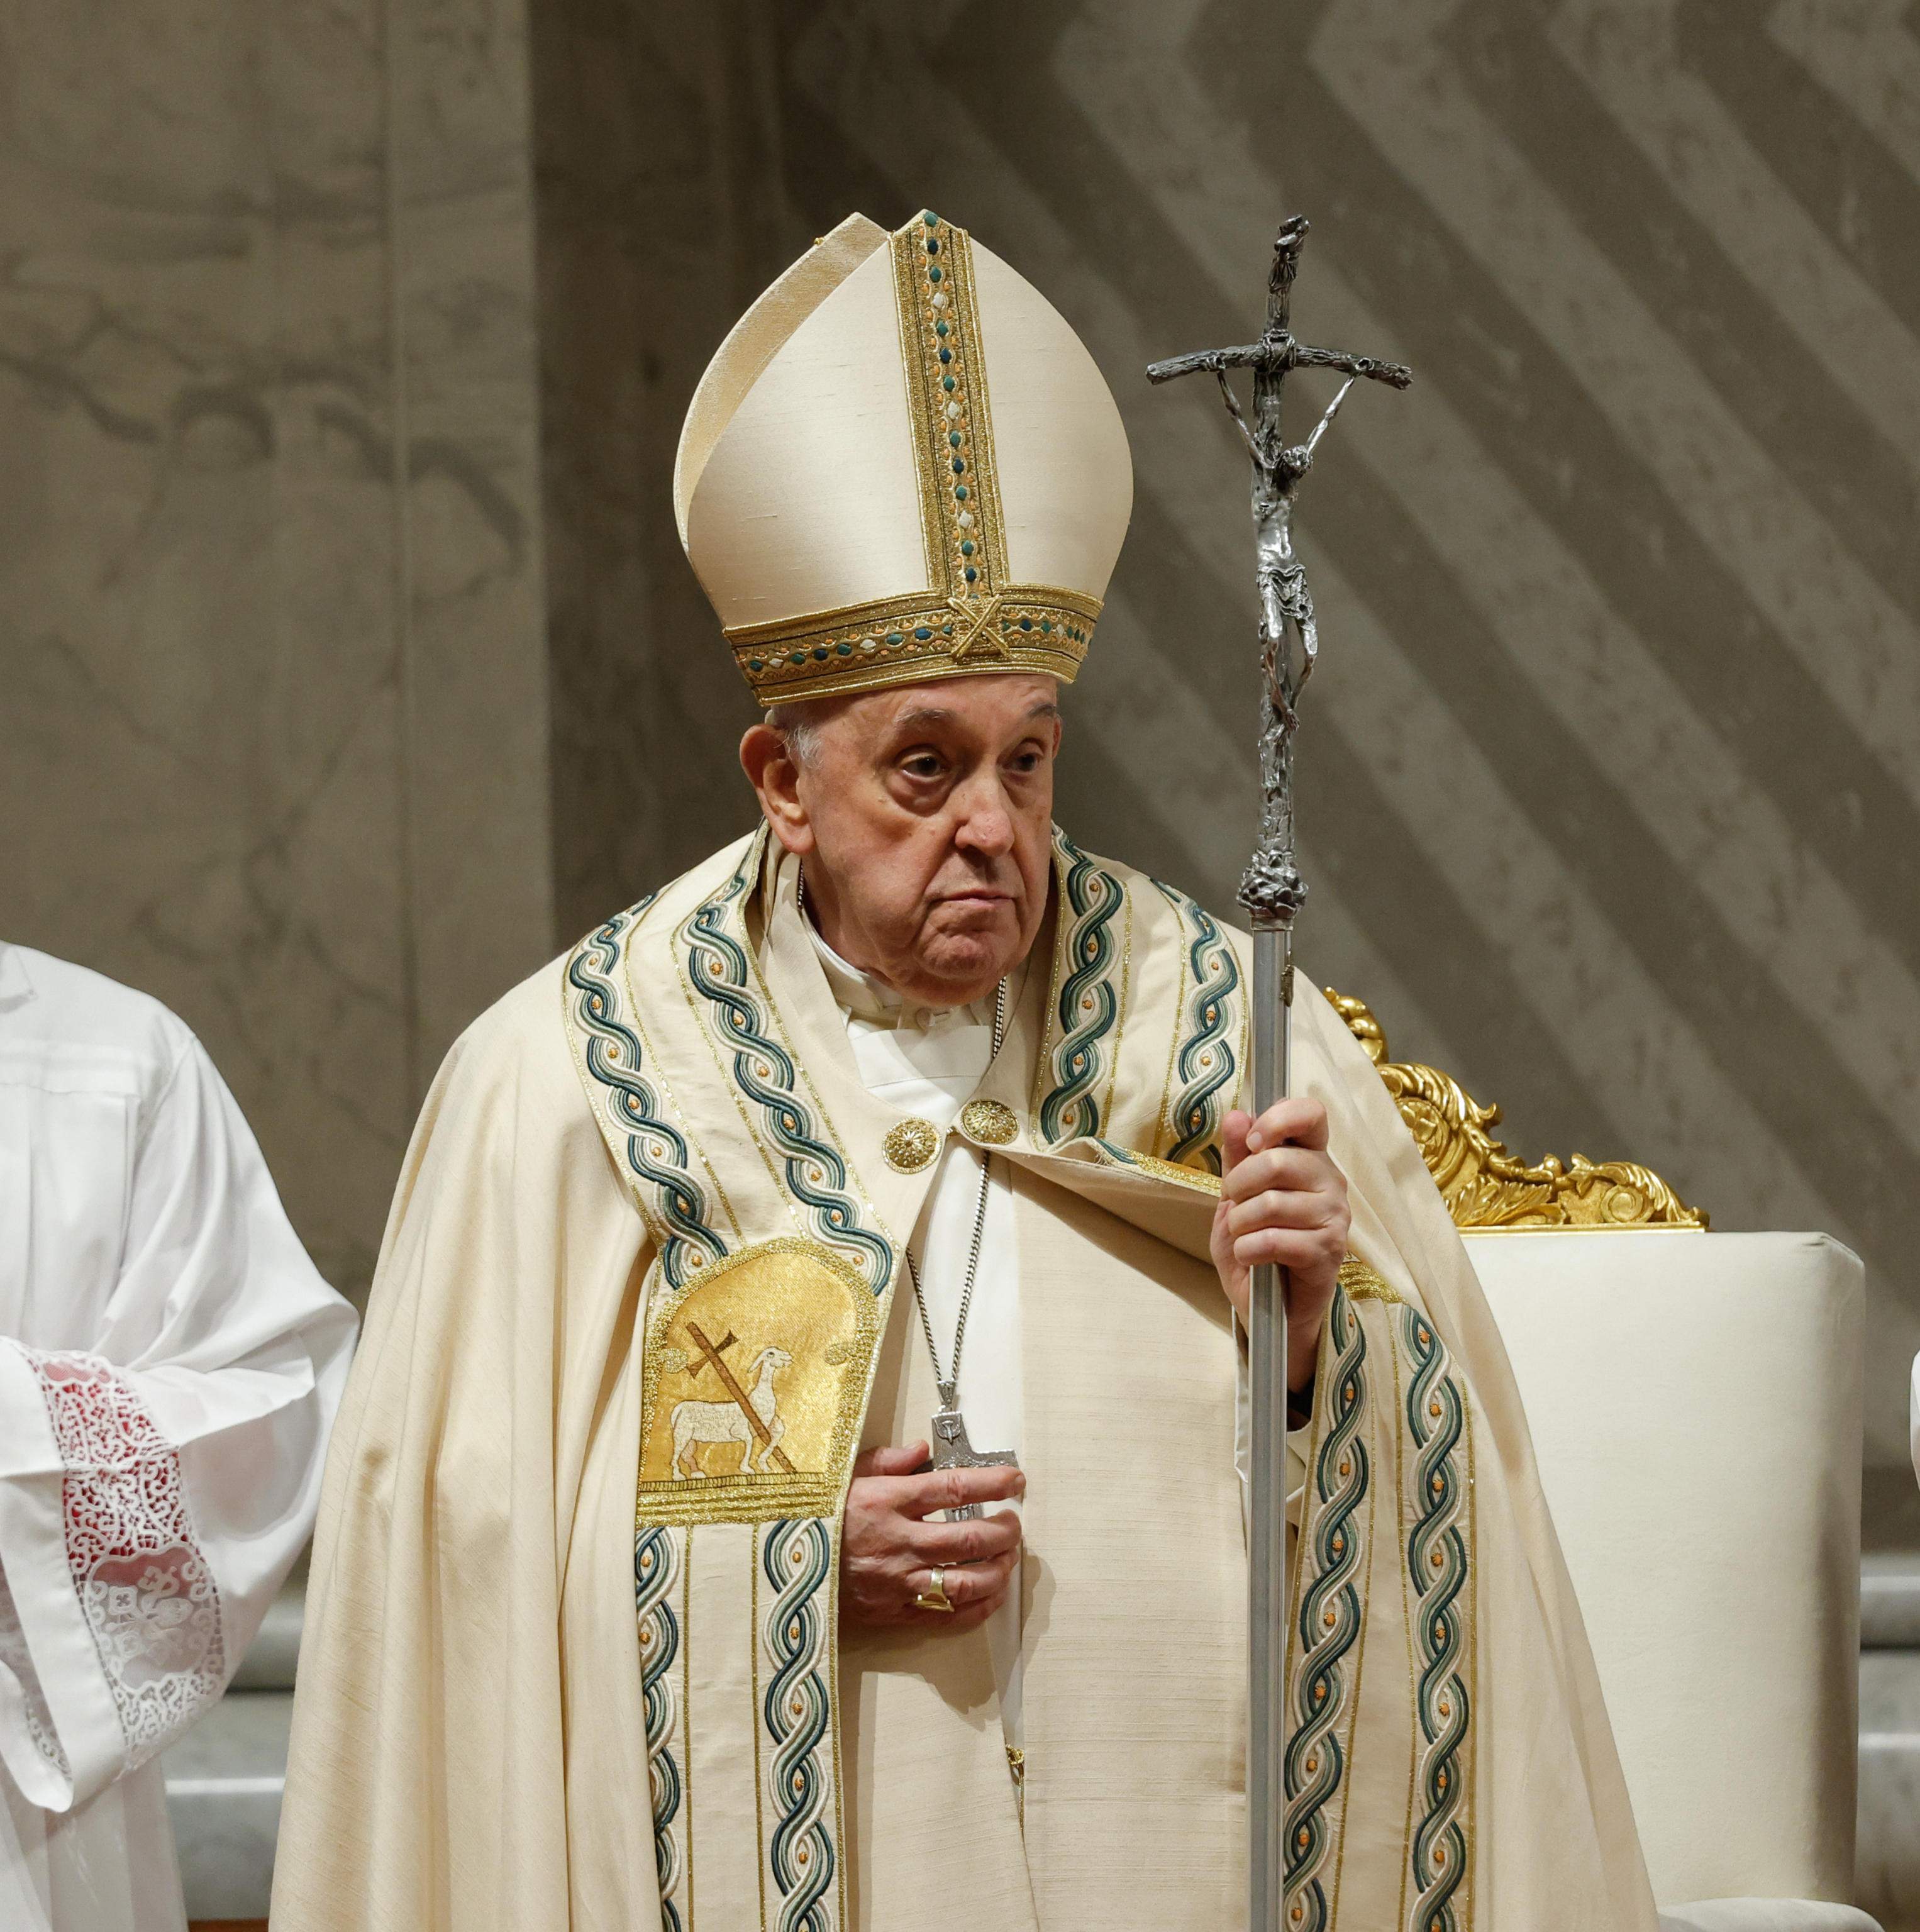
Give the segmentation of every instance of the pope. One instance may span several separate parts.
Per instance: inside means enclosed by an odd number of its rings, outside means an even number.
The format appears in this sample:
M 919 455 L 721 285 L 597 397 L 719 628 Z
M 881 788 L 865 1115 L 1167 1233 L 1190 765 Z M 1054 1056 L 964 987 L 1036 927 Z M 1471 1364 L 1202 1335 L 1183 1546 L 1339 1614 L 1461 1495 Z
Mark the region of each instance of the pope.
M 1174 888 L 1087 852 L 1052 818 L 1063 694 L 1084 662 L 1131 507 L 1130 460 L 1117 410 L 1091 357 L 1030 284 L 932 212 L 890 234 L 854 216 L 786 272 L 722 345 L 689 409 L 676 473 L 680 531 L 762 716 L 740 742 L 760 829 L 608 920 L 474 1024 L 441 1070 L 409 1151 L 326 1482 L 273 1905 L 277 1929 L 594 1928 L 711 1932 L 1222 1929 L 1244 1911 L 1247 1413 L 1240 1325 L 1253 1264 L 1291 1272 L 1289 1516 L 1298 1522 L 1286 1816 L 1291 1924 L 1431 1932 L 1512 1924 L 1652 1932 L 1654 1916 L 1616 1756 L 1504 1353 L 1448 1214 L 1372 1064 L 1323 1000 L 1298 995 L 1297 1097 L 1250 1117 L 1246 941 Z

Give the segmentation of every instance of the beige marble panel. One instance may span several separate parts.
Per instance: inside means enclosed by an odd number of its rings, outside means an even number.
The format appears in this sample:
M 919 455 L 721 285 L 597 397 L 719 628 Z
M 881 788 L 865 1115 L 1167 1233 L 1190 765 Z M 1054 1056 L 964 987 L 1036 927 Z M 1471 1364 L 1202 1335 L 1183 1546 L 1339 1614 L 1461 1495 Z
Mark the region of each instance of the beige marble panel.
M 399 1159 L 425 1081 L 459 1028 L 551 948 L 524 63 L 518 4 L 164 4 L 0 7 L 0 807 L 10 832 L 0 872 L 0 929 L 154 992 L 200 1031 L 254 1123 L 299 1230 L 332 1279 L 357 1294 L 368 1279 Z
M 521 0 L 400 0 L 388 10 L 392 116 L 390 139 L 397 381 L 404 476 L 402 567 L 406 640 L 404 700 L 410 904 L 423 1068 L 429 1068 L 475 1013 L 549 955 L 553 941 L 531 170 L 525 24 Z
M 364 1282 L 410 1108 L 396 1047 L 408 1027 L 402 987 L 391 479 L 377 453 L 386 436 L 388 328 L 379 136 L 377 9 L 12 8 L 0 16 L 0 433 L 10 458 L 0 477 L 0 628 L 13 701 L 0 708 L 0 800 L 12 827 L 0 914 L 7 932 L 152 990 L 201 1032 L 254 1123 L 299 1228 L 329 1275 L 347 1288 Z
M 674 530 L 670 486 L 681 416 L 707 358 L 764 283 L 764 262 L 791 258 L 814 233 L 790 206 L 777 155 L 781 124 L 773 97 L 776 13 L 673 0 L 646 6 L 562 2 L 532 13 L 546 485 L 557 916 L 562 935 L 575 935 L 751 825 L 755 812 L 733 755 L 739 734 L 754 714 Z

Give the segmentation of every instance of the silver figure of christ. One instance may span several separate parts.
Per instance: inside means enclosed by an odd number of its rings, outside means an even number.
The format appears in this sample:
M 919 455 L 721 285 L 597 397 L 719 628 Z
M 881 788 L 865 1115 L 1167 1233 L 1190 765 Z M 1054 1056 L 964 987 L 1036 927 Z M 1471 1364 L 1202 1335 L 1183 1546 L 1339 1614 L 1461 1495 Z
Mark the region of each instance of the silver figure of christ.
M 938 1384 L 940 1406 L 932 1418 L 932 1463 L 934 1469 L 1018 1466 L 1017 1455 L 1011 1450 L 977 1451 L 970 1443 L 964 1416 L 958 1405 L 956 1386 L 950 1383 Z M 949 1510 L 945 1513 L 947 1521 L 956 1521 L 980 1518 L 986 1514 L 982 1505 L 975 1503 Z

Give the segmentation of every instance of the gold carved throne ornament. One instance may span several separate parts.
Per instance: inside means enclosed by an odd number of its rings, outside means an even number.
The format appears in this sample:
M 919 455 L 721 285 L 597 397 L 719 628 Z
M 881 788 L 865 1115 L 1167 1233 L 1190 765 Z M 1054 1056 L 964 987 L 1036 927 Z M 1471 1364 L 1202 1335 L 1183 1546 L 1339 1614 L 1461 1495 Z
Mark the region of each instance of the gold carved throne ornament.
M 1413 1136 L 1457 1227 L 1478 1230 L 1676 1228 L 1705 1231 L 1708 1214 L 1685 1203 L 1659 1176 L 1645 1166 L 1625 1160 L 1595 1162 L 1576 1152 L 1565 1165 L 1550 1154 L 1534 1165 L 1518 1160 L 1489 1131 L 1502 1118 L 1500 1107 L 1475 1101 L 1452 1077 L 1430 1066 L 1391 1061 L 1383 1028 L 1365 1003 L 1328 988 L 1327 996 L 1377 1067 Z

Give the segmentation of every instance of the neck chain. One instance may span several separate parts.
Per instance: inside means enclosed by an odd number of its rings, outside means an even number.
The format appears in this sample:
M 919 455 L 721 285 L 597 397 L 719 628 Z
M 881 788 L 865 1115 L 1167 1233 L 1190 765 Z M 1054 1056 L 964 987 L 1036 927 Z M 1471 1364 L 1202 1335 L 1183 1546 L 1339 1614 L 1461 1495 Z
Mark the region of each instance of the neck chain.
M 957 1390 L 967 1323 L 976 1284 L 990 1189 L 989 1156 L 982 1149 L 979 1152 L 980 1184 L 965 1274 L 957 1318 L 950 1372 L 944 1375 L 916 1264 L 910 1248 L 907 1257 L 910 1278 L 942 1405 L 950 1410 L 957 1406 Z M 1007 1018 L 1008 994 L 1006 980 L 1002 979 L 996 989 L 992 1031 L 992 1057 L 996 1058 L 1004 1042 Z
M 944 1374 L 916 1261 L 909 1247 L 906 1257 L 910 1278 L 936 1382 L 944 1406 L 950 1411 L 957 1406 L 957 1389 L 967 1324 L 975 1288 L 990 1190 L 989 1157 L 984 1150 L 980 1152 L 980 1184 L 967 1264 L 956 1323 L 951 1372 Z M 1003 977 L 995 990 L 991 1058 L 997 1058 L 1004 1042 L 1008 1017 L 1008 982 Z M 803 917 L 808 916 L 804 868 L 797 874 L 796 904 Z

